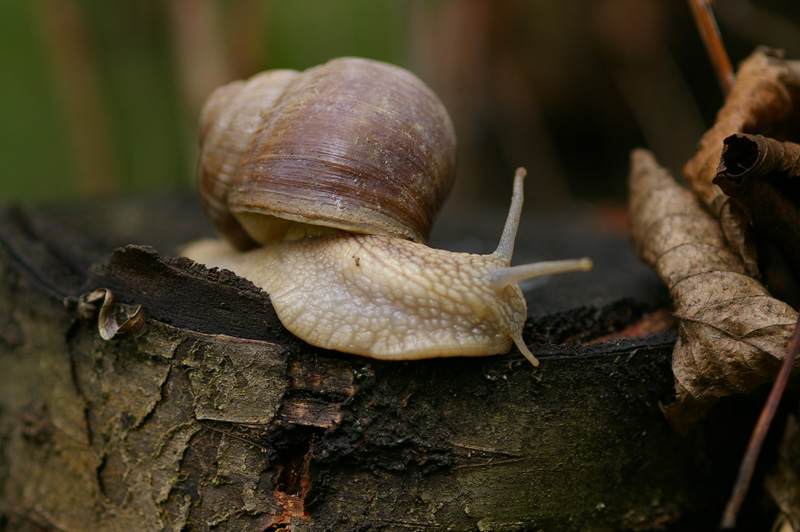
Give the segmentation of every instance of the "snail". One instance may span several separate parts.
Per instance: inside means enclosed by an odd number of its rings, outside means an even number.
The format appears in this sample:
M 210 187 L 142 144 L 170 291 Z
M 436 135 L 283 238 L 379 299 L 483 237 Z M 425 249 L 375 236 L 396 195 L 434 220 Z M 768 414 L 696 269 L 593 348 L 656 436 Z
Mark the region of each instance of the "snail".
M 202 112 L 198 181 L 202 201 L 218 232 L 227 240 L 202 241 L 188 246 L 183 254 L 210 267 L 226 268 L 267 291 L 280 321 L 292 333 L 314 346 L 380 359 L 405 360 L 454 356 L 478 356 L 507 353 L 513 343 L 534 366 L 539 364 L 521 337 L 528 309 L 518 282 L 530 277 L 591 269 L 589 258 L 509 266 L 523 202 L 523 168 L 516 173 L 510 210 L 496 252 L 485 255 L 446 251 L 425 245 L 434 219 L 452 185 L 455 165 L 455 134 L 448 114 L 434 93 L 412 73 L 387 63 L 355 58 L 340 58 L 302 72 L 284 70 L 270 71 L 219 88 L 209 96 Z

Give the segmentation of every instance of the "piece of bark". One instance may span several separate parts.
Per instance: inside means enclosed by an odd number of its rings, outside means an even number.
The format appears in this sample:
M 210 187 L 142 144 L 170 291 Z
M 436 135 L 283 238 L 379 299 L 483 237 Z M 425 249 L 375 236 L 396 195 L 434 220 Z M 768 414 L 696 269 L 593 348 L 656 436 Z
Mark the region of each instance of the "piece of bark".
M 630 191 L 631 237 L 639 255 L 655 269 L 669 289 L 673 300 L 673 311 L 679 322 L 679 338 L 673 354 L 673 369 L 675 376 L 676 400 L 664 407 L 666 415 L 681 433 L 687 433 L 720 398 L 733 394 L 750 392 L 773 379 L 787 351 L 798 313 L 784 302 L 772 297 L 761 283 L 747 275 L 747 268 L 741 256 L 730 248 L 717 221 L 703 209 L 694 195 L 678 185 L 665 169 L 659 166 L 652 154 L 644 150 L 636 150 L 631 154 Z
M 698 151 L 684 166 L 684 174 L 694 193 L 719 221 L 726 239 L 734 252 L 740 256 L 749 275 L 756 276 L 758 272 L 756 253 L 752 239 L 747 233 L 747 219 L 745 213 L 713 183 L 722 152 L 724 139 L 734 134 L 745 133 L 789 137 L 797 133 L 797 103 L 800 99 L 800 64 L 796 61 L 787 61 L 780 58 L 777 52 L 759 49 L 741 63 L 736 74 L 735 82 L 723 106 L 718 112 L 715 123 L 700 140 Z
M 715 518 L 708 508 L 722 507 L 738 452 L 732 442 L 745 442 L 747 430 L 730 429 L 718 418 L 687 438 L 678 437 L 660 415 L 658 404 L 670 391 L 669 355 L 674 337 L 669 333 L 636 340 L 622 339 L 590 346 L 533 345 L 543 364 L 535 370 L 518 353 L 495 357 L 391 363 L 327 352 L 299 343 L 233 336 L 226 327 L 240 327 L 214 313 L 228 305 L 250 308 L 242 322 L 266 323 L 272 314 L 266 294 L 251 291 L 236 278 L 163 257 L 139 247 L 121 248 L 86 271 L 57 277 L 71 279 L 69 293 L 49 274 L 58 246 L 30 230 L 35 216 L 30 212 L 19 230 L 7 225 L 0 235 L 0 466 L 0 508 L 8 530 L 30 530 L 32 526 L 60 530 L 485 530 L 630 530 L 703 528 Z M 80 305 L 80 292 L 109 289 L 122 305 L 141 305 L 147 318 L 139 329 L 104 340 L 98 331 L 97 318 Z M 197 309 L 168 303 L 188 299 L 201 308 L 208 302 L 208 324 Z M 88 251 L 61 238 L 59 245 L 81 256 Z M 753 417 L 745 405 L 734 412 L 738 419 Z

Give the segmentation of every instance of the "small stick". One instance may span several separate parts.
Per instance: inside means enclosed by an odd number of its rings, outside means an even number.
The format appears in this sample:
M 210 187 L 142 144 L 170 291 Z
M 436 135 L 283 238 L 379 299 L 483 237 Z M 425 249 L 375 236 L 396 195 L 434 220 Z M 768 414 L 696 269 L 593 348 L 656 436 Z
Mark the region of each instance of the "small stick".
M 730 498 L 724 511 L 720 525 L 721 529 L 731 529 L 735 527 L 736 519 L 749 487 L 758 457 L 765 438 L 776 412 L 779 403 L 785 389 L 800 347 L 800 315 L 799 315 L 787 354 L 755 426 L 740 466 L 738 475 Z
M 709 0 L 689 0 L 690 7 L 700 34 L 719 82 L 723 95 L 727 96 L 731 89 L 734 82 L 734 73 L 717 25 Z

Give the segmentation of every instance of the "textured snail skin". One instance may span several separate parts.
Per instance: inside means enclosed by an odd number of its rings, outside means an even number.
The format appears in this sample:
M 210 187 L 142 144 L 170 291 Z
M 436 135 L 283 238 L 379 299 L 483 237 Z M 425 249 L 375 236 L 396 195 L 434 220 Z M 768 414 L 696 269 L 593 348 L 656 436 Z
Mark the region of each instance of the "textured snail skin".
M 526 316 L 526 304 L 517 284 L 496 291 L 491 285 L 489 271 L 507 266 L 507 262 L 500 257 L 448 252 L 401 239 L 374 235 L 341 235 L 278 244 L 227 257 L 215 263 L 248 279 L 268 292 L 279 319 L 294 334 L 311 344 L 374 358 L 403 359 L 497 354 L 509 351 L 515 330 L 520 330 Z
M 186 255 L 207 265 L 229 269 L 267 291 L 278 316 L 287 329 L 312 345 L 380 359 L 406 360 L 454 356 L 481 356 L 508 352 L 513 342 L 535 366 L 539 363 L 522 340 L 522 329 L 527 313 L 526 302 L 517 283 L 520 279 L 549 274 L 591 269 L 591 262 L 587 259 L 548 262 L 509 267 L 522 204 L 522 184 L 524 170 L 517 171 L 512 204 L 500 244 L 493 254 L 481 255 L 440 250 L 396 237 L 342 234 L 277 243 L 245 252 L 238 252 L 222 241 L 200 243 L 185 250 Z

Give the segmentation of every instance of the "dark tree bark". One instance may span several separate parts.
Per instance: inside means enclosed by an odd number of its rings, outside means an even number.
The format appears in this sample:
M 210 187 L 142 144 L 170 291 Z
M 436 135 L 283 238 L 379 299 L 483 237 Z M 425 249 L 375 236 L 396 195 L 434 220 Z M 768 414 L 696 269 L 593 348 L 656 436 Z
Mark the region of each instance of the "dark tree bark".
M 664 293 L 653 276 L 635 260 L 624 239 L 592 232 L 563 220 L 527 233 L 518 244 L 518 260 L 589 254 L 599 266 L 594 277 L 555 280 L 531 294 L 531 320 L 526 335 L 542 365 L 535 369 L 517 352 L 495 357 L 398 362 L 383 362 L 312 348 L 288 334 L 277 321 L 266 294 L 228 272 L 209 271 L 185 259 L 169 259 L 176 245 L 206 232 L 193 206 L 182 199 L 153 197 L 99 207 L 42 212 L 6 207 L 0 219 L 0 530 L 141 530 L 298 531 L 337 530 L 702 530 L 718 518 L 750 426 L 748 407 L 722 405 L 708 421 L 685 439 L 674 434 L 658 408 L 673 388 L 669 362 L 674 332 L 590 344 L 580 343 L 624 328 L 664 303 Z M 152 215 L 158 202 L 170 204 L 169 215 Z M 134 241 L 153 243 L 161 252 L 142 246 L 116 247 Z M 184 230 L 159 230 L 178 217 Z M 121 225 L 119 215 L 150 224 Z

